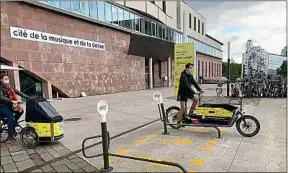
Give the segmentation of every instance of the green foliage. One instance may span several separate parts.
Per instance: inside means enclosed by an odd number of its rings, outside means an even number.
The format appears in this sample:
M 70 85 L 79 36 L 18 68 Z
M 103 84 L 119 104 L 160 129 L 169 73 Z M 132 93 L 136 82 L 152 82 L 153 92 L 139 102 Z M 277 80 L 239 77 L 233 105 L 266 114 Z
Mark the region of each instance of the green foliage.
M 234 82 L 236 79 L 241 77 L 242 64 L 234 63 L 230 63 L 230 73 L 231 77 L 230 75 L 231 82 Z M 228 80 L 228 75 L 227 71 L 228 63 L 226 62 L 222 62 L 222 76 L 227 78 Z
M 280 68 L 277 69 L 277 75 L 280 75 L 284 77 L 287 77 L 287 60 L 285 60 L 284 62 L 283 60 L 282 66 L 281 64 Z

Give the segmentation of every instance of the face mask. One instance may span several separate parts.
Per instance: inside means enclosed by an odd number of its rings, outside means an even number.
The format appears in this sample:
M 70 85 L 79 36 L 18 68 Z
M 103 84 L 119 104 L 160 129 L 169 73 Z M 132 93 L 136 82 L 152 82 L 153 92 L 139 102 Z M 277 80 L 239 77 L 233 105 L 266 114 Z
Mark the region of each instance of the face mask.
M 188 74 L 192 75 L 192 69 L 186 69 L 186 70 Z
M 8 80 L 3 80 L 4 85 L 5 84 L 9 84 L 10 81 Z

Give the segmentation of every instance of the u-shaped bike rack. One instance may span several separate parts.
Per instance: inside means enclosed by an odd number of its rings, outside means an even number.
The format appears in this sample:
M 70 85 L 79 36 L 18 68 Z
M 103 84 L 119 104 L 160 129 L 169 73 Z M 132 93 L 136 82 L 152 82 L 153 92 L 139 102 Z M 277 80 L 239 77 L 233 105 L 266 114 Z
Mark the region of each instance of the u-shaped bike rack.
M 187 173 L 187 172 L 184 167 L 177 163 L 170 162 L 166 161 L 160 161 L 142 158 L 140 158 L 129 156 L 121 155 L 110 153 L 109 154 L 110 142 L 110 137 L 109 132 L 107 129 L 106 115 L 108 111 L 108 105 L 106 101 L 102 100 L 98 102 L 97 109 L 98 113 L 101 115 L 101 127 L 102 135 L 100 135 L 89 137 L 84 139 L 82 143 L 82 152 L 84 157 L 89 158 L 95 158 L 101 156 L 103 156 L 104 167 L 100 169 L 100 172 L 109 172 L 113 170 L 113 167 L 110 166 L 109 160 L 109 156 L 117 157 L 122 158 L 147 162 L 155 163 L 160 164 L 172 166 L 176 167 L 180 169 L 185 173 Z M 101 138 L 102 136 L 102 146 L 103 152 L 99 154 L 90 156 L 86 154 L 85 149 L 85 142 L 92 139 Z

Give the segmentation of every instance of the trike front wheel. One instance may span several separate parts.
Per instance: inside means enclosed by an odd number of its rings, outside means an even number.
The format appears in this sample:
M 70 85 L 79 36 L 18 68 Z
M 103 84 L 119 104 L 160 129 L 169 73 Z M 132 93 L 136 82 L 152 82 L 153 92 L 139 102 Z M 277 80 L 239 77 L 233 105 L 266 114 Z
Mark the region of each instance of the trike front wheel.
M 166 121 L 167 123 L 171 123 L 175 124 L 177 123 L 178 115 L 178 114 L 180 110 L 180 108 L 176 106 L 173 106 L 169 107 L 166 111 L 167 118 Z M 168 124 L 171 128 L 176 129 L 178 129 L 182 127 L 179 123 L 179 125 L 174 125 Z
M 238 119 L 236 123 L 236 126 L 237 130 L 242 136 L 247 137 L 252 137 L 256 135 L 257 135 L 260 130 L 260 124 L 258 120 L 254 117 L 249 115 L 244 115 L 244 116 Z
M 3 143 L 7 141 L 8 139 L 8 129 L 7 124 L 4 123 L 3 120 L 0 120 L 0 143 Z
M 38 135 L 34 128 L 30 127 L 24 127 L 21 131 L 20 135 L 21 143 L 23 146 L 29 149 L 33 149 L 38 145 L 39 141 Z

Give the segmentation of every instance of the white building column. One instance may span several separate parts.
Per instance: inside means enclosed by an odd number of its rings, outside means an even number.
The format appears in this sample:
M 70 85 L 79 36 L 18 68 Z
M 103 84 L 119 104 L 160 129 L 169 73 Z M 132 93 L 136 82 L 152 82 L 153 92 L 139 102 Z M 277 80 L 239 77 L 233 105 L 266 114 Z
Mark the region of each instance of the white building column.
M 149 88 L 152 89 L 153 87 L 153 59 L 151 58 L 149 58 Z
M 188 22 L 186 12 L 184 9 L 183 14 L 183 41 L 181 42 L 186 43 L 188 42 L 187 29 L 187 25 L 188 27 L 187 22 Z
M 48 100 L 48 99 L 52 99 L 52 86 L 50 82 L 46 81 L 42 81 L 42 89 L 43 97 Z
M 20 91 L 20 82 L 19 71 L 15 70 L 7 70 L 7 75 L 9 76 L 10 80 L 10 82 L 15 88 L 16 89 Z M 12 62 L 13 63 L 9 63 L 7 64 L 13 67 L 17 67 L 18 69 L 18 65 L 17 64 Z M 17 95 L 17 100 L 20 101 L 21 101 L 21 97 Z
M 171 61 L 171 57 L 168 57 L 168 64 L 167 62 L 168 66 L 168 86 L 172 86 L 172 73 L 171 75 L 172 71 L 172 66 Z

